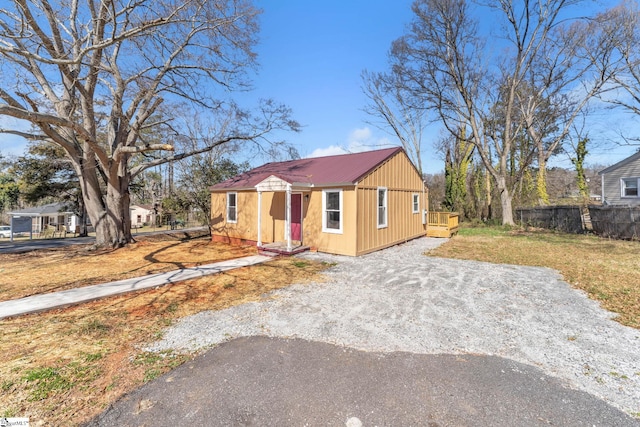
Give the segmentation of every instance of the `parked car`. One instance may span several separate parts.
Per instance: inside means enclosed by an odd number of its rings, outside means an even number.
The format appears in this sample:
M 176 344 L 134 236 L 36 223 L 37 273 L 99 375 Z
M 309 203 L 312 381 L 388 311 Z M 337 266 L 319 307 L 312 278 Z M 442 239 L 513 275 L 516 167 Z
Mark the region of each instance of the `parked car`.
M 0 238 L 10 238 L 11 236 L 11 227 L 9 226 L 0 226 Z

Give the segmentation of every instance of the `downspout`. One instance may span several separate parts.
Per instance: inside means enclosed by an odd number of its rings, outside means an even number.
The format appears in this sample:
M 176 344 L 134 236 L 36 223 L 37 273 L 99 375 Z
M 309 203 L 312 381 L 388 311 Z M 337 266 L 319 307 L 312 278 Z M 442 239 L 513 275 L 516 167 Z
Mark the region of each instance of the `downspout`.
M 292 191 L 290 182 L 289 184 L 288 182 L 286 190 L 286 195 L 285 218 L 285 238 L 287 242 L 287 251 L 290 252 L 292 251 L 291 228 L 291 191 Z
M 421 213 L 423 217 L 424 230 L 426 231 L 428 228 L 428 203 L 427 188 L 426 181 L 423 176 L 421 176 L 422 180 L 423 188 L 422 187 L 423 199 L 423 208 Z
M 258 218 L 257 240 L 257 246 L 259 249 L 262 245 L 261 225 L 262 207 L 262 191 L 258 190 L 258 214 L 257 212 Z

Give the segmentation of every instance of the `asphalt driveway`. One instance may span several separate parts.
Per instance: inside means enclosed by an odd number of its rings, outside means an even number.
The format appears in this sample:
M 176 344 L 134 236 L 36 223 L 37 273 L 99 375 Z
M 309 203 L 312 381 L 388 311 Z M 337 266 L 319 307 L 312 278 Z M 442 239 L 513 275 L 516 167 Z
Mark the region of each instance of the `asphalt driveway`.
M 620 325 L 595 302 L 570 287 L 553 270 L 424 257 L 421 253 L 442 241 L 424 238 L 358 258 L 306 254 L 300 258 L 334 263 L 325 282 L 296 285 L 264 296 L 263 300 L 215 312 L 205 312 L 183 319 L 149 350 L 194 350 L 215 346 L 194 361 L 149 384 L 117 404 L 91 425 L 171 425 L 170 413 L 192 421 L 190 425 L 524 425 L 640 425 L 621 411 L 640 414 L 640 331 Z M 257 336 L 273 337 L 236 340 L 232 339 Z
M 261 337 L 233 339 L 130 394 L 92 422 L 89 426 L 187 426 L 194 427 L 225 426 L 426 426 L 430 427 L 459 426 L 638 426 L 634 420 L 594 396 L 567 388 L 563 382 L 545 375 L 537 368 L 494 356 L 462 355 L 435 355 L 365 352 L 318 342 Z

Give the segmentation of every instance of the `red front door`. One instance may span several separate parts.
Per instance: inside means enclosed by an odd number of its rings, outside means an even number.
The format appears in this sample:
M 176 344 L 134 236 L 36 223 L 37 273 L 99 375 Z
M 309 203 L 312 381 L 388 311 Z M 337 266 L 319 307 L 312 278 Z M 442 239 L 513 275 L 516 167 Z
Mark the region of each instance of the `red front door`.
M 302 241 L 302 194 L 291 194 L 291 240 Z

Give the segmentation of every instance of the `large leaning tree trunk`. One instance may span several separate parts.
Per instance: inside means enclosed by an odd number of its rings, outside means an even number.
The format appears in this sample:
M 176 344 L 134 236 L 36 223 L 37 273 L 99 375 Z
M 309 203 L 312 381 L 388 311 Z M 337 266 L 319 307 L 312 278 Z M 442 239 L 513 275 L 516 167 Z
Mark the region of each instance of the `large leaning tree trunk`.
M 140 0 L 132 3 L 115 0 L 14 0 L 3 2 L 0 8 L 0 62 L 4 81 L 0 89 L 0 114 L 30 122 L 32 131 L 22 129 L 0 129 L 29 139 L 50 141 L 62 146 L 78 175 L 88 216 L 96 230 L 97 245 L 120 246 L 131 241 L 129 205 L 129 186 L 133 178 L 148 168 L 209 150 L 223 144 L 242 141 L 251 141 L 258 144 L 272 143 L 268 136 L 277 130 L 297 130 L 298 124 L 289 118 L 290 110 L 271 101 L 263 101 L 255 117 L 231 103 L 217 100 L 217 93 L 248 87 L 247 72 L 256 65 L 253 47 L 256 41 L 258 11 L 246 0 Z M 159 131 L 181 138 L 181 125 L 169 112 L 172 105 L 179 105 L 185 117 L 192 111 L 207 112 L 213 121 L 220 123 L 216 137 L 204 142 L 191 151 L 175 152 L 172 140 L 155 141 L 146 136 Z

